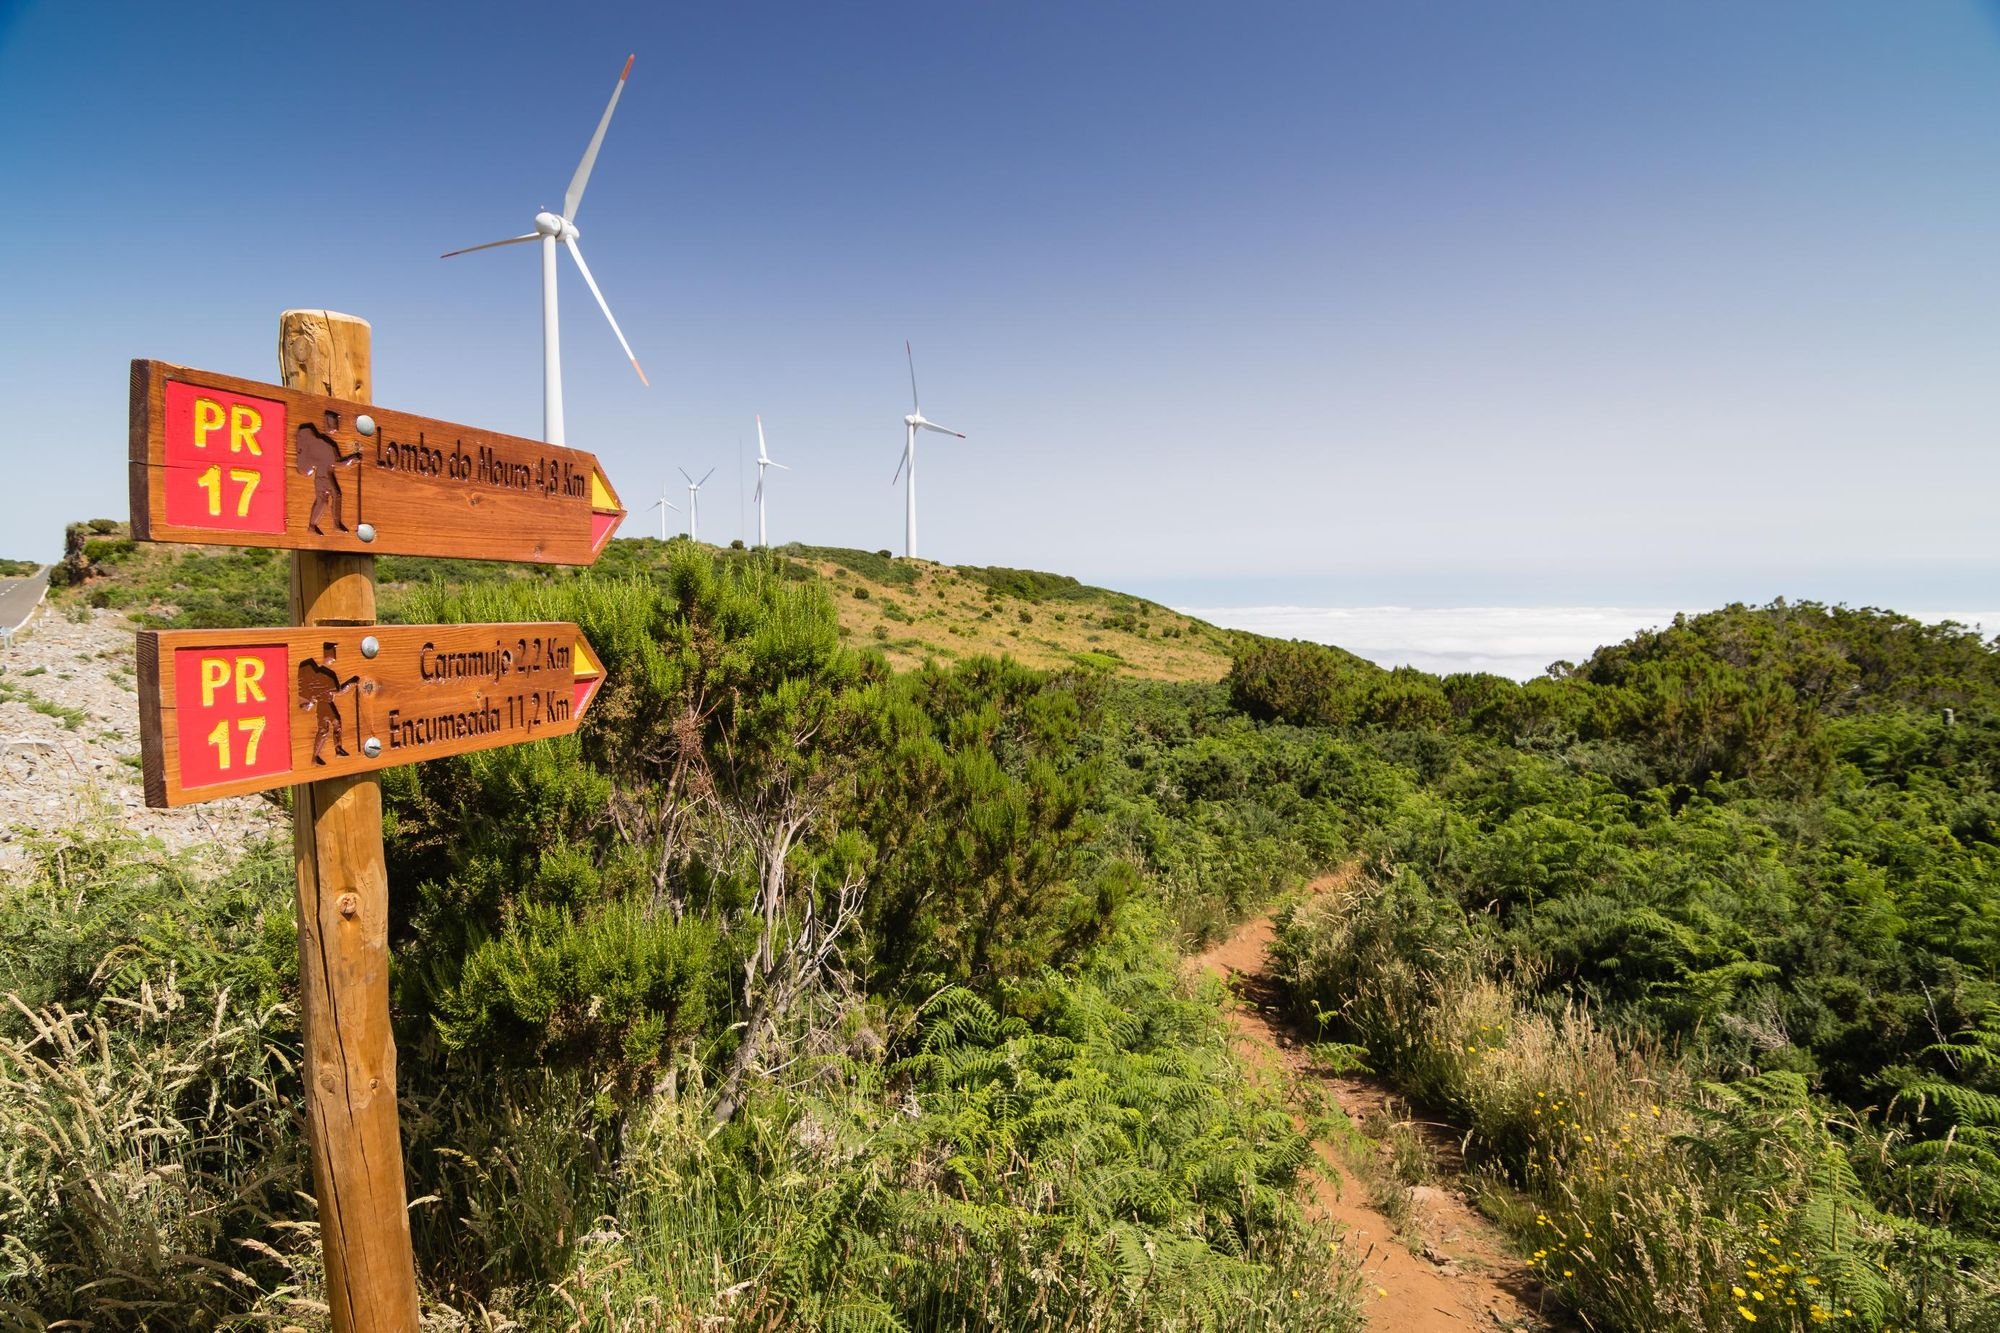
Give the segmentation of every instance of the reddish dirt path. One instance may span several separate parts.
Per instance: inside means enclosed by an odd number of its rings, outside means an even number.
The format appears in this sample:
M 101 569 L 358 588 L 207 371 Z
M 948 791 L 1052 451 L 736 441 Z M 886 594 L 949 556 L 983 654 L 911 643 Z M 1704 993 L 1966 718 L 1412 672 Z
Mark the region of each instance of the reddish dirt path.
M 1313 1145 L 1338 1183 L 1312 1175 L 1310 1211 L 1333 1222 L 1365 1277 L 1366 1306 L 1370 1327 L 1400 1333 L 1461 1333 L 1475 1329 L 1547 1329 L 1552 1325 L 1538 1314 L 1540 1287 L 1493 1226 L 1452 1189 L 1420 1186 L 1412 1192 L 1412 1212 L 1422 1235 L 1422 1258 L 1397 1234 L 1393 1222 L 1370 1203 L 1368 1186 L 1347 1167 L 1332 1144 L 1318 1140 Z M 1229 939 L 1193 959 L 1193 965 L 1223 979 L 1239 999 L 1229 1012 L 1239 1050 L 1254 1071 L 1283 1085 L 1292 1080 L 1316 1080 L 1356 1124 L 1390 1100 L 1384 1089 L 1366 1079 L 1325 1076 L 1314 1071 L 1281 1016 L 1275 987 L 1266 971 L 1273 921 L 1267 915 L 1242 924 Z M 1341 882 L 1337 874 L 1312 884 L 1314 893 Z

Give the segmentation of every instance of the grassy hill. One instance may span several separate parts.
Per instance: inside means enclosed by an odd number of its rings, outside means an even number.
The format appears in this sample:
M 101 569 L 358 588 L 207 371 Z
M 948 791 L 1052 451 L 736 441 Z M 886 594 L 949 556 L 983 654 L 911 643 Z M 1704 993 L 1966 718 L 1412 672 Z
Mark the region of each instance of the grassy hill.
M 793 544 L 776 549 L 789 575 L 828 582 L 847 642 L 878 649 L 899 669 L 934 660 L 1007 655 L 1033 667 L 1087 666 L 1134 678 L 1212 683 L 1226 675 L 1233 634 L 1144 599 L 1086 585 L 1066 576 L 1000 567 L 957 567 L 858 550 Z M 287 555 L 258 549 L 133 543 L 124 524 L 99 520 L 71 527 L 57 598 L 124 610 L 151 626 L 181 628 L 279 624 L 286 616 Z M 412 588 L 491 579 L 570 579 L 581 571 L 533 565 L 382 557 L 378 563 L 381 616 L 393 622 Z M 684 540 L 615 539 L 592 571 L 613 576 L 648 576 L 664 568 L 668 549 Z

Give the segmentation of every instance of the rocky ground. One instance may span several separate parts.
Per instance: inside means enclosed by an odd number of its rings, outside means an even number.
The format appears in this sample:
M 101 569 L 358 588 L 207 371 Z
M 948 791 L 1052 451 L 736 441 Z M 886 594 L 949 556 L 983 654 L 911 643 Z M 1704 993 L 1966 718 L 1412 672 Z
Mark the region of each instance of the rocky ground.
M 27 862 L 26 837 L 71 827 L 122 826 L 159 841 L 167 850 L 230 857 L 254 839 L 288 836 L 289 820 L 275 806 L 257 796 L 215 801 L 175 810 L 147 810 L 142 792 L 133 626 L 117 613 L 44 605 L 0 655 L 0 873 L 18 872 Z

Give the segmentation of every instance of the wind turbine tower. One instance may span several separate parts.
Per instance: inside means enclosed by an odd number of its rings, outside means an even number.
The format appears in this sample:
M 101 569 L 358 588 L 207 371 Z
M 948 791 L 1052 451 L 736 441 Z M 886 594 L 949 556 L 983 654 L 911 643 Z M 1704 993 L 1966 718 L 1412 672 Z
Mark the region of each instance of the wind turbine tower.
M 757 463 L 757 480 L 754 495 L 757 510 L 758 532 L 758 546 L 768 547 L 765 501 L 765 472 L 767 468 L 776 468 L 780 470 L 790 470 L 787 466 L 769 459 L 760 414 L 756 418 L 759 447 Z
M 711 467 L 698 482 L 684 469 L 680 469 L 687 481 L 690 503 L 688 514 L 690 523 L 689 534 L 691 541 L 698 541 L 698 493 L 700 488 L 713 474 L 715 468 Z
M 667 498 L 667 484 L 663 482 L 663 495 L 648 508 L 660 509 L 662 542 L 668 540 L 669 535 L 667 527 L 667 511 L 679 512 L 678 507 L 672 505 Z
M 557 243 L 566 247 L 643 384 L 647 380 L 582 255 L 578 243 L 579 233 L 574 220 L 610 121 L 636 56 L 628 56 L 608 103 L 566 190 L 560 216 L 544 210 L 535 214 L 532 232 L 447 253 L 446 258 L 482 250 L 539 240 L 541 244 L 544 363 L 544 439 L 552 444 L 565 444 L 557 291 Z
M 917 554 L 916 440 L 919 429 L 927 430 L 964 439 L 965 435 L 929 421 L 921 412 L 914 369 L 913 353 L 906 339 L 906 358 L 909 364 L 913 401 L 913 412 L 905 417 L 906 429 L 906 446 L 892 484 L 907 471 L 906 494 L 906 558 L 915 558 Z

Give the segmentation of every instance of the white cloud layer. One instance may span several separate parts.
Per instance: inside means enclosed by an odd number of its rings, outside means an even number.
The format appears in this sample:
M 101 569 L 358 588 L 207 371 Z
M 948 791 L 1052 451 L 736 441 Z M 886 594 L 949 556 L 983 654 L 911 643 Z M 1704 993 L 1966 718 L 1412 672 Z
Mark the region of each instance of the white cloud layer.
M 1175 608 L 1216 625 L 1278 637 L 1336 645 L 1386 667 L 1410 665 L 1434 673 L 1485 671 L 1521 680 L 1537 676 L 1556 660 L 1582 661 L 1600 646 L 1620 642 L 1640 631 L 1671 622 L 1674 609 L 1599 607 L 1480 607 L 1448 608 L 1267 606 L 1223 608 Z M 1908 613 L 1925 622 L 1951 620 L 2000 630 L 2000 611 L 1920 611 Z

